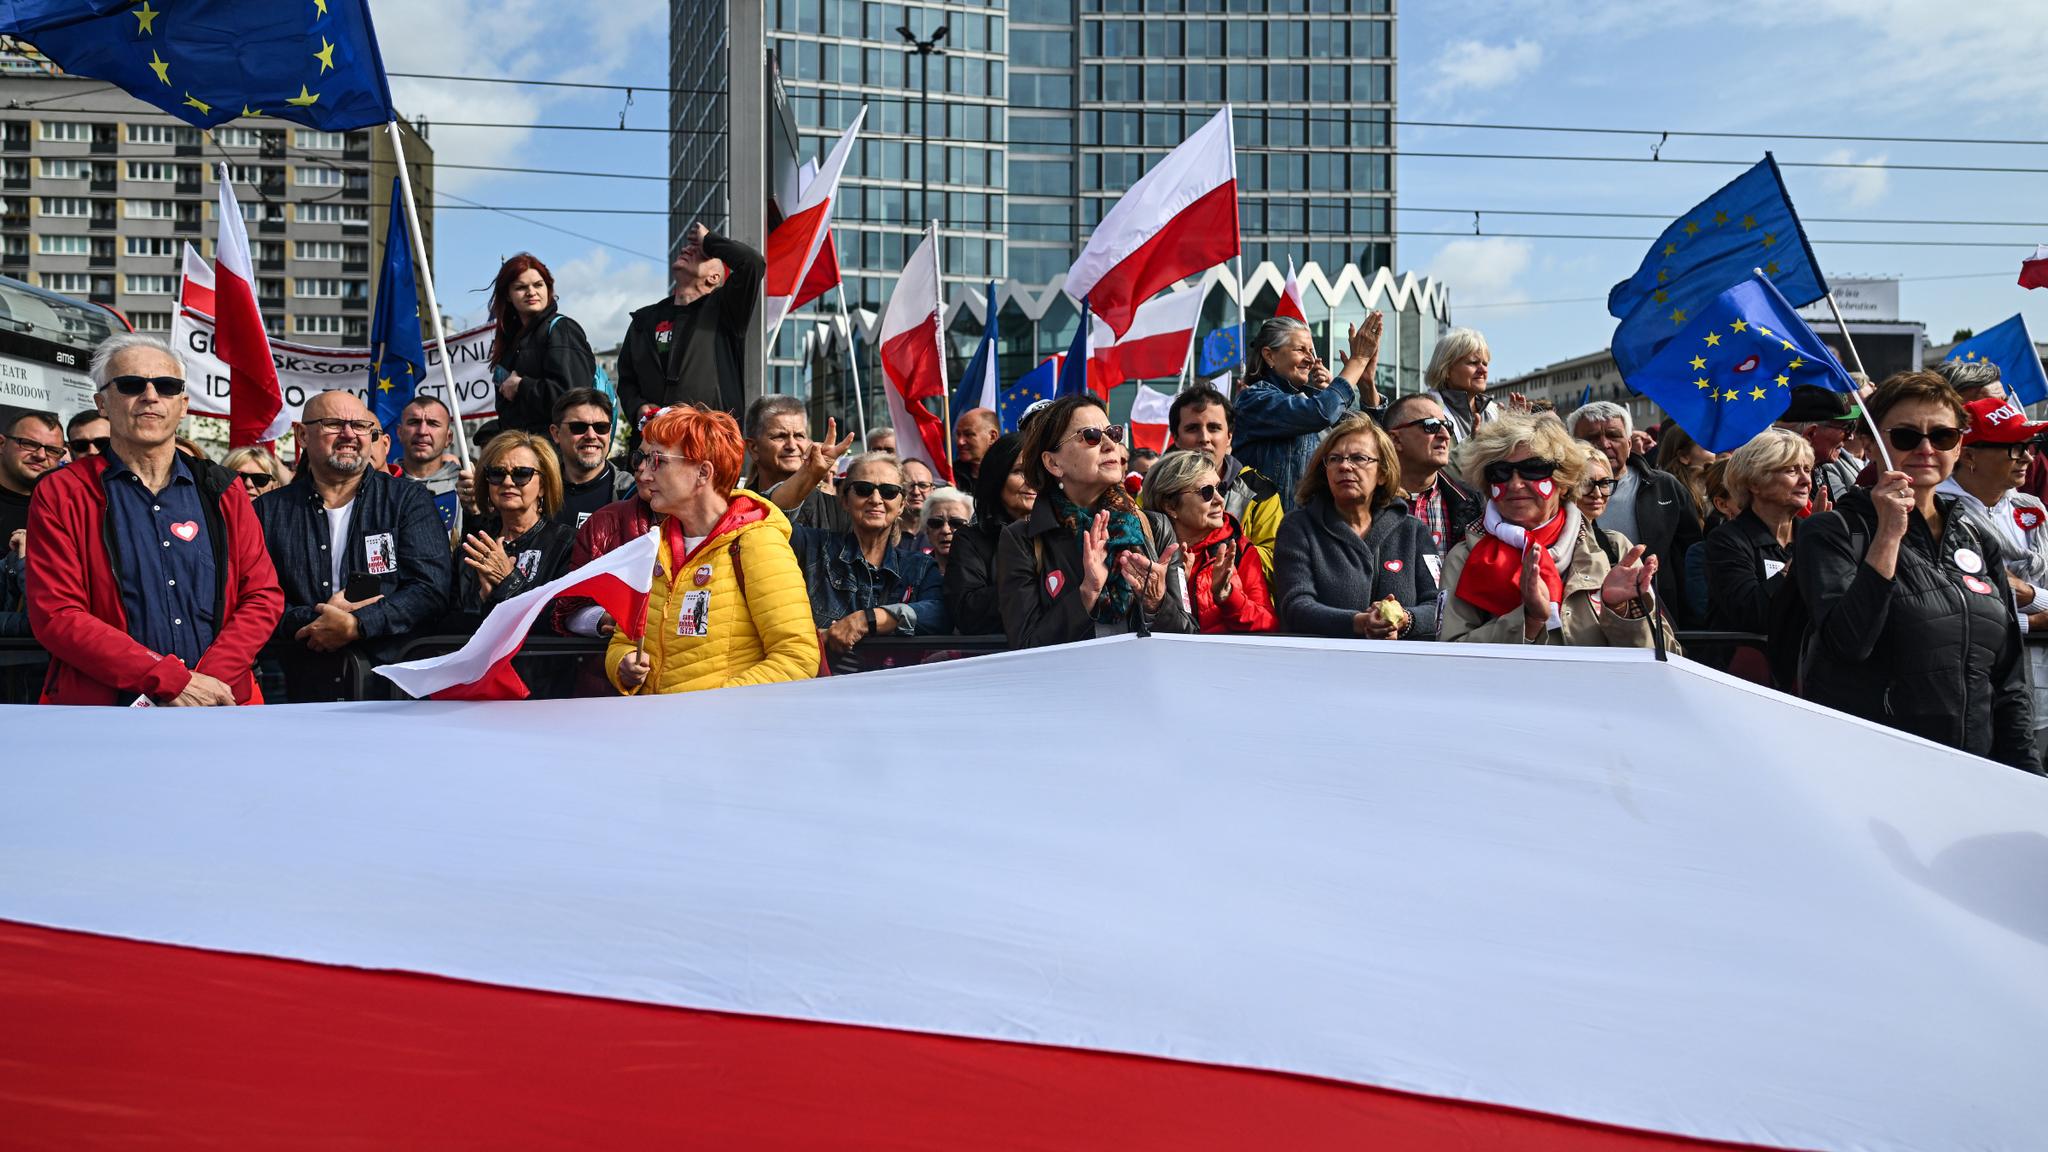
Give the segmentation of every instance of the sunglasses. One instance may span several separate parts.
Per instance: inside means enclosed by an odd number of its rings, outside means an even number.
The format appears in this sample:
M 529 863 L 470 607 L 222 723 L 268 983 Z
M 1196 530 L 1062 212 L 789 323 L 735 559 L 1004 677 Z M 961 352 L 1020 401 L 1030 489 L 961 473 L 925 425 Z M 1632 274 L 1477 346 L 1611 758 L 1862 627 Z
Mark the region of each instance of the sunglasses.
M 1959 428 L 1948 426 L 1937 427 L 1925 432 L 1917 428 L 1898 426 L 1886 430 L 1886 438 L 1894 450 L 1901 452 L 1911 452 L 1919 448 L 1923 442 L 1931 442 L 1936 451 L 1944 452 L 1954 449 L 1960 441 L 1963 433 Z
M 1217 483 L 1182 490 L 1178 495 L 1184 495 L 1191 494 L 1195 495 L 1205 504 L 1227 497 L 1231 487 L 1231 480 L 1222 480 Z
M 132 397 L 143 395 L 144 390 L 153 387 L 159 397 L 169 398 L 185 394 L 186 382 L 181 378 L 165 376 L 151 377 L 135 375 L 125 375 L 110 379 L 107 385 L 116 389 L 122 395 Z
M 1445 434 L 1451 432 L 1451 426 L 1446 420 L 1436 417 L 1426 417 L 1391 427 L 1388 431 L 1398 431 L 1410 428 L 1420 428 L 1428 435 Z
M 892 501 L 901 498 L 906 491 L 901 485 L 860 480 L 842 482 L 842 489 L 857 499 L 866 499 L 879 493 L 885 501 Z
M 485 469 L 483 476 L 487 485 L 494 486 L 503 485 L 509 478 L 516 487 L 523 487 L 532 481 L 538 473 L 538 469 L 533 467 L 516 467 L 512 468 L 494 467 Z
M 66 448 L 63 444 L 51 445 L 12 435 L 7 435 L 6 439 L 12 442 L 24 452 L 61 460 L 66 454 Z
M 1552 478 L 1557 467 L 1555 462 L 1534 458 L 1529 458 L 1518 462 L 1498 461 L 1488 464 L 1484 470 L 1484 477 L 1490 485 L 1504 485 L 1517 475 L 1530 482 Z
M 2022 459 L 2039 450 L 2039 445 L 2033 440 L 2004 444 L 1982 444 L 1965 446 L 1974 451 L 1997 452 L 2013 460 Z
M 1078 429 L 1062 440 L 1062 444 L 1068 439 L 1079 438 L 1089 447 L 1099 447 L 1105 438 L 1113 443 L 1122 444 L 1125 438 L 1125 431 L 1122 425 L 1110 425 L 1103 427 L 1089 427 Z
M 105 455 L 110 452 L 111 444 L 110 437 L 99 437 L 90 439 L 73 439 L 68 442 L 71 454 L 75 457 L 83 457 L 89 455 Z
M 607 421 L 567 421 L 563 426 L 573 435 L 579 436 L 593 433 L 598 435 L 609 436 L 613 425 Z
M 1586 481 L 1586 494 L 1612 495 L 1617 483 L 1616 479 L 1611 477 L 1603 479 Z
M 256 489 L 262 489 L 271 483 L 274 478 L 269 473 L 261 471 L 246 471 L 237 473 L 249 488 Z
M 970 521 L 959 517 L 933 517 L 925 521 L 926 529 L 937 532 L 943 526 L 955 532 L 965 529 Z

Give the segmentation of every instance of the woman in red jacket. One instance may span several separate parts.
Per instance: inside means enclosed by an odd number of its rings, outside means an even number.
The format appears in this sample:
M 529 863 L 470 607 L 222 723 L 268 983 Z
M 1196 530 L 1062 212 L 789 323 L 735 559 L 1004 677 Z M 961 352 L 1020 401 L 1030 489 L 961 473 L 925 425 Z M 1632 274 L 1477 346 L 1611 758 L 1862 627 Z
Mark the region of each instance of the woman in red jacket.
M 1278 620 L 1258 554 L 1246 541 L 1241 524 L 1224 509 L 1231 481 L 1221 479 L 1211 459 L 1205 453 L 1175 450 L 1158 459 L 1147 473 L 1142 491 L 1143 507 L 1169 517 L 1186 560 L 1186 588 L 1177 589 L 1204 633 L 1241 633 L 1274 631 Z

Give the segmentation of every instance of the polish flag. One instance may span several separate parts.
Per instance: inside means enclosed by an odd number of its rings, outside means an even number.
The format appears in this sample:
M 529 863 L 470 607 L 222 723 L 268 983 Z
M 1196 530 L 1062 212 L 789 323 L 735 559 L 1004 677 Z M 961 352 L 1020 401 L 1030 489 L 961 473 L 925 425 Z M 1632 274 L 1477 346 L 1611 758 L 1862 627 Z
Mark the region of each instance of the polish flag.
M 1288 261 L 1288 270 L 1282 293 L 1275 312 L 1276 317 L 1287 317 L 1307 323 L 1303 297 L 1297 280 L 1293 258 L 1289 256 Z
M 1149 299 L 1139 306 L 1127 331 L 1118 337 L 1098 315 L 1094 322 L 1087 379 L 1090 389 L 1106 400 L 1112 387 L 1127 380 L 1179 377 L 1185 368 L 1193 342 L 1201 308 L 1202 293 L 1192 288 Z
M 897 456 L 922 461 L 945 483 L 953 482 L 946 431 L 940 418 L 929 411 L 922 400 L 947 396 L 946 364 L 937 230 L 934 223 L 910 257 L 888 301 L 881 322 L 881 362 L 887 382 L 885 390 L 893 427 L 897 430 Z
M 1174 396 L 1141 383 L 1138 387 L 1129 413 L 1132 446 L 1164 453 L 1171 438 L 1170 409 Z
M 1231 113 L 1228 105 L 1132 186 L 1106 214 L 1066 276 L 1064 291 L 1076 300 L 1087 298 L 1093 310 L 1119 338 L 1131 328 L 1139 305 L 1165 286 L 1241 254 Z
M 221 165 L 219 185 L 219 220 L 214 281 L 215 355 L 230 368 L 230 448 L 270 443 L 281 437 L 290 427 L 291 415 L 285 408 L 270 344 L 255 297 L 254 273 L 245 223 L 239 209 L 226 163 Z
M 2019 286 L 2030 289 L 2048 287 L 2048 245 L 2040 245 L 2033 256 L 2023 260 L 2018 281 Z
M 829 241 L 831 216 L 839 181 L 867 111 L 864 104 L 824 161 L 816 177 L 804 186 L 795 208 L 767 238 L 765 255 L 767 267 L 763 285 L 766 326 L 771 338 L 809 285 L 812 266 Z
M 214 317 L 216 304 L 215 279 L 213 270 L 188 240 L 183 246 L 182 274 L 180 296 L 180 306 L 200 313 L 210 318 Z
M 841 274 L 833 236 L 828 226 L 824 241 L 790 306 L 792 310 L 803 307 L 841 283 Z M 818 162 L 814 159 L 805 163 L 800 175 L 803 187 L 807 188 L 816 180 L 819 169 Z
M 603 607 L 627 636 L 636 636 L 644 626 L 646 604 L 659 551 L 660 533 L 658 528 L 552 581 L 504 601 L 491 611 L 469 641 L 460 650 L 436 657 L 376 667 L 375 671 L 415 698 L 446 700 L 525 700 L 530 692 L 511 665 L 535 620 L 558 597 L 583 597 Z

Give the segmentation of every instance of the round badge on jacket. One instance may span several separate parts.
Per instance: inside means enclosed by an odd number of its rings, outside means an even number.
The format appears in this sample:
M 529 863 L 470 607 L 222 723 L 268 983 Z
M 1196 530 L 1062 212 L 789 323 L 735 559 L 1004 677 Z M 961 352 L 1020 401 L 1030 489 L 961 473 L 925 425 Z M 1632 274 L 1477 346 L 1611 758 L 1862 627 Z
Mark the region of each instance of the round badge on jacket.
M 1988 582 L 1973 575 L 1965 575 L 1964 580 L 1965 585 L 1974 592 L 1988 596 L 1994 592 L 1993 586 Z
M 2024 532 L 2031 532 L 2042 526 L 2044 520 L 2048 519 L 2041 510 L 2022 506 L 2013 508 L 2013 518 L 2018 527 Z
M 1974 550 L 1967 548 L 1959 548 L 1954 553 L 1952 558 L 1955 565 L 1960 571 L 1969 574 L 1981 573 L 1984 569 L 1984 563 L 1982 557 Z
M 707 564 L 696 569 L 693 575 L 693 584 L 697 587 L 704 587 L 712 580 L 713 570 L 711 566 Z

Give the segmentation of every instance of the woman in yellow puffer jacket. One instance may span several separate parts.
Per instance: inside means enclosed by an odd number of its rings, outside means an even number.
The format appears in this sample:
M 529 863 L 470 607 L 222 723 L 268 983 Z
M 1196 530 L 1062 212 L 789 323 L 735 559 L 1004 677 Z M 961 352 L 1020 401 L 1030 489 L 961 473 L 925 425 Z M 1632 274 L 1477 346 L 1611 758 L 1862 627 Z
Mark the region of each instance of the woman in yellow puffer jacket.
M 745 449 L 737 423 L 727 414 L 694 406 L 664 409 L 643 429 L 643 446 L 636 458 L 637 477 L 661 523 L 660 570 L 651 586 L 643 651 L 621 630 L 614 633 L 606 658 L 607 675 L 622 693 L 667 693 L 810 678 L 821 660 L 803 575 L 789 542 L 791 524 L 768 498 L 736 487 Z

